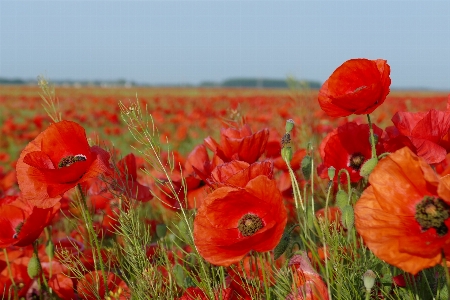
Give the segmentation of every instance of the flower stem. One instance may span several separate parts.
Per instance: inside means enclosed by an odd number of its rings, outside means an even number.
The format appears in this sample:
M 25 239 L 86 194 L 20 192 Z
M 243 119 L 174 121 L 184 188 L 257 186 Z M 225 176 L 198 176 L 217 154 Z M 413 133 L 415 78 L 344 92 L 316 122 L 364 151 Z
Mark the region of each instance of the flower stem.
M 14 292 L 14 299 L 18 299 L 18 293 L 17 286 L 15 283 L 14 278 L 12 273 L 12 269 L 8 258 L 8 254 L 6 248 L 3 248 L 3 252 L 5 257 L 5 261 L 7 265 L 7 268 L 8 272 Z
M 449 269 L 447 265 L 447 261 L 445 255 L 445 253 L 443 249 L 441 249 L 442 257 L 442 261 L 445 272 L 446 280 L 447 284 L 447 288 L 450 292 L 450 274 Z
M 80 185 L 77 185 L 77 189 L 79 197 L 78 196 L 81 207 L 82 216 L 84 220 L 86 228 L 87 229 L 91 247 L 94 247 L 97 252 L 98 260 L 103 278 L 106 295 L 108 292 L 108 288 L 106 275 L 101 254 L 101 250 L 99 244 L 93 225 L 92 219 L 87 205 L 85 196 Z M 93 249 L 93 258 L 95 263 L 96 257 L 95 252 Z
M 370 140 L 372 155 L 372 156 L 370 157 L 375 158 L 377 157 L 375 143 L 375 139 L 374 135 L 373 126 L 371 121 L 370 116 L 368 113 L 367 116 L 368 121 L 370 136 Z

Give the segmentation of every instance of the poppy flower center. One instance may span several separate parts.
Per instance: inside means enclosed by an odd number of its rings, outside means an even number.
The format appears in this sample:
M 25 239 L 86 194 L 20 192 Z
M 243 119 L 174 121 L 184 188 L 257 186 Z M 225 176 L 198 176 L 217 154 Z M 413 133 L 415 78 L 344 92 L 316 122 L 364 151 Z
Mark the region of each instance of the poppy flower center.
M 85 155 L 81 154 L 78 154 L 74 156 L 68 156 L 61 159 L 58 165 L 58 169 L 59 168 L 67 167 L 77 162 L 82 161 L 86 161 L 87 159 Z
M 18 238 L 18 234 L 20 233 L 21 229 L 24 224 L 24 222 L 20 222 L 16 227 L 15 230 L 15 234 L 14 232 L 13 238 L 16 239 Z
M 358 152 L 355 153 L 351 155 L 349 162 L 349 167 L 350 167 L 356 171 L 359 171 L 362 165 L 366 159 L 364 155 L 362 153 Z
M 422 230 L 426 231 L 431 228 L 435 228 L 438 235 L 443 236 L 448 233 L 448 228 L 444 222 L 450 217 L 450 206 L 442 200 L 443 199 L 427 196 L 426 195 L 421 202 L 416 205 L 416 209 L 415 218 L 420 225 Z
M 260 229 L 264 227 L 263 223 L 260 217 L 254 214 L 246 214 L 239 220 L 238 224 L 238 228 L 242 235 L 246 237 L 254 234 Z

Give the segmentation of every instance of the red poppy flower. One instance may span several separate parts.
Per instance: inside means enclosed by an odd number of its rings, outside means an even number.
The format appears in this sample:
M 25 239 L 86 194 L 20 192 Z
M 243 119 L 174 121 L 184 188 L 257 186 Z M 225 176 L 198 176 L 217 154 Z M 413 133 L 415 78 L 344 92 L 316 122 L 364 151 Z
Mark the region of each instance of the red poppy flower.
M 319 273 L 312 266 L 306 253 L 304 251 L 303 253 L 294 255 L 289 262 L 289 266 L 291 267 L 293 274 L 294 281 L 293 286 L 293 292 L 286 297 L 286 299 L 293 300 L 324 300 L 329 299 L 328 290 L 326 285 L 323 281 Z
M 12 202 L 4 202 L 0 203 L 0 228 L 3 228 L 0 232 L 0 248 L 4 248 L 13 245 L 23 247 L 31 244 L 37 239 L 44 229 L 52 220 L 55 215 L 59 210 L 60 204 L 58 203 L 52 207 L 44 209 L 30 206 L 27 202 L 20 198 L 18 198 Z
M 226 186 L 239 187 L 244 188 L 247 183 L 252 179 L 260 175 L 265 175 L 271 180 L 273 176 L 273 163 L 268 160 L 251 164 L 241 161 L 234 160 L 228 163 L 225 163 L 218 166 L 212 171 L 210 177 L 206 180 L 209 185 L 216 188 Z
M 405 146 L 409 147 L 414 153 L 423 158 L 430 164 L 440 163 L 444 160 L 446 155 L 450 150 L 449 131 L 450 133 L 450 111 L 438 111 L 433 109 L 427 112 L 410 113 L 408 112 L 398 112 L 393 116 L 392 121 L 395 125 L 385 128 L 389 138 L 385 143 L 386 151 L 393 152 Z
M 130 153 L 119 161 L 117 164 L 117 171 L 113 175 L 116 185 L 112 187 L 117 190 L 122 190 L 123 194 L 127 195 L 132 198 L 144 202 L 148 201 L 153 198 L 153 197 L 150 191 L 150 188 L 141 184 L 137 180 L 137 172 L 136 159 L 134 154 Z
M 52 125 L 40 134 L 31 142 L 26 147 L 22 152 L 17 163 L 16 169 L 19 186 L 22 192 L 23 197 L 39 208 L 47 208 L 52 206 L 59 201 L 64 193 L 75 186 L 79 183 L 83 182 L 109 171 L 109 154 L 104 150 L 96 146 L 90 147 L 87 141 L 85 131 L 81 126 L 74 122 L 66 121 L 62 121 Z
M 29 276 L 27 271 L 27 267 L 30 259 L 29 257 L 22 257 L 12 261 L 10 267 L 15 285 L 19 287 L 18 294 L 19 297 L 25 297 L 33 281 Z M 2 299 L 14 299 L 14 290 L 8 268 L 6 268 L 0 272 L 0 290 L 2 293 Z
M 441 250 L 446 256 L 450 255 L 450 235 L 448 231 L 450 224 L 450 176 L 439 178 L 430 166 L 421 158 L 416 156 L 409 148 L 405 147 L 381 160 L 369 177 L 370 186 L 365 190 L 355 206 L 355 225 L 358 232 L 363 238 L 368 248 L 381 259 L 412 274 L 416 274 L 421 270 L 439 264 L 442 259 Z
M 260 295 L 264 293 L 264 285 L 269 284 L 271 287 L 276 281 L 276 273 L 285 263 L 284 256 L 276 260 L 274 258 L 272 253 L 270 253 L 270 259 L 260 260 L 255 257 L 257 256 L 247 255 L 238 263 L 227 268 L 228 277 L 225 282 L 230 282 L 230 286 L 237 295 L 237 299 L 250 300 L 255 298 L 258 294 Z
M 328 178 L 328 168 L 332 166 L 336 169 L 336 174 L 341 169 L 345 169 L 349 172 L 351 182 L 358 182 L 361 178 L 360 174 L 360 169 L 366 160 L 370 159 L 372 154 L 369 136 L 369 126 L 366 124 L 357 124 L 353 122 L 349 122 L 339 127 L 325 137 L 322 141 L 320 147 L 320 154 L 323 162 L 317 168 L 320 178 Z M 382 137 L 383 131 L 375 125 L 373 125 L 374 134 L 378 136 L 378 142 L 376 146 L 377 155 L 382 154 L 384 150 L 382 142 Z M 346 176 L 341 176 L 341 182 L 346 183 L 347 179 Z M 334 176 L 334 181 L 337 182 L 338 176 Z
M 221 142 L 220 144 L 210 137 L 206 138 L 205 142 L 208 148 L 217 154 L 224 162 L 228 162 L 232 160 L 240 160 L 248 163 L 252 163 L 258 160 L 259 157 L 264 153 L 269 136 L 269 129 L 267 128 L 261 130 L 253 134 L 250 125 L 246 124 L 239 129 L 233 128 L 221 128 Z
M 322 109 L 328 116 L 335 117 L 344 117 L 353 114 L 369 114 L 374 111 L 377 107 L 383 103 L 390 90 L 389 87 L 391 83 L 390 75 L 390 67 L 385 60 L 379 59 L 375 60 L 361 59 L 350 59 L 337 68 L 321 87 L 318 98 L 319 103 Z
M 209 262 L 216 265 L 228 266 L 239 261 L 251 250 L 262 252 L 271 250 L 278 244 L 287 221 L 287 215 L 280 192 L 276 186 L 276 182 L 261 174 L 248 182 L 244 188 L 230 187 L 222 187 L 215 190 L 205 198 L 203 205 L 199 208 L 194 221 L 194 241 L 200 254 Z
M 210 189 L 205 183 L 216 163 L 214 159 L 210 161 L 205 145 L 202 144 L 195 147 L 187 157 L 186 161 L 182 164 L 178 165 L 184 165 L 184 169 L 181 173 L 177 168 L 171 172 L 171 181 L 170 183 L 162 172 L 155 172 L 153 176 L 160 180 L 156 184 L 154 190 L 165 206 L 171 209 L 179 209 L 181 206 L 191 208 L 199 207 Z M 183 203 L 179 203 L 178 199 L 181 199 Z M 183 201 L 187 198 L 187 202 Z

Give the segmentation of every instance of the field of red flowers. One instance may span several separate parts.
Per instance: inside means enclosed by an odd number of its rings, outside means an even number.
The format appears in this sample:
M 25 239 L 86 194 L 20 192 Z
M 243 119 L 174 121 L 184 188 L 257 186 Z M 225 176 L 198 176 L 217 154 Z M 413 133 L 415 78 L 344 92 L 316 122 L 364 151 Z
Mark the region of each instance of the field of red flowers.
M 335 71 L 318 92 L 299 85 L 287 90 L 247 89 L 57 87 L 53 90 L 43 79 L 40 86 L 0 86 L 0 249 L 0 291 L 5 299 L 364 299 L 448 299 L 449 274 L 446 259 L 450 252 L 450 176 L 450 127 L 449 94 L 444 92 L 390 91 L 389 67 L 384 60 L 360 60 L 347 61 Z

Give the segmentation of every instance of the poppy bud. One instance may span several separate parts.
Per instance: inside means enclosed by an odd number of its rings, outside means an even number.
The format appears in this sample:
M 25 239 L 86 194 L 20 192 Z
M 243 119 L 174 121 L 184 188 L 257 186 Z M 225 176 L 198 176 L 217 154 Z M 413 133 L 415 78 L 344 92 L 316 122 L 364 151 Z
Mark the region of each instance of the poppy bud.
M 348 199 L 349 197 L 347 193 L 343 190 L 339 190 L 336 195 L 336 204 L 341 210 L 341 212 L 343 208 L 348 205 Z
M 292 156 L 293 156 L 291 147 L 285 147 L 281 149 L 281 155 L 284 161 L 286 162 L 290 162 L 292 160 Z
M 311 175 L 311 169 L 312 161 L 312 157 L 308 155 L 306 155 L 303 159 L 301 163 L 301 167 L 302 173 L 305 179 L 308 180 L 310 179 Z
M 184 270 L 182 266 L 178 264 L 175 264 L 173 268 L 173 272 L 175 279 L 175 280 L 179 286 L 184 286 L 185 282 L 185 275 Z
M 334 179 L 335 175 L 335 173 L 336 169 L 332 166 L 328 168 L 328 176 L 331 182 Z
M 355 219 L 354 215 L 354 211 L 352 206 L 350 205 L 346 205 L 341 209 L 342 213 L 342 222 L 345 228 L 348 230 L 352 229 L 354 225 L 354 219 Z
M 292 119 L 288 119 L 286 122 L 285 129 L 286 133 L 290 133 L 294 127 L 294 125 L 295 125 L 293 120 Z
M 362 166 L 360 170 L 360 176 L 365 177 L 369 176 L 377 164 L 378 162 L 378 158 L 374 157 L 366 161 Z
M 375 283 L 376 275 L 372 270 L 368 270 L 364 273 L 363 278 L 364 285 L 366 289 L 366 290 L 370 291 L 373 287 Z
M 48 255 L 50 259 L 53 259 L 54 255 L 54 245 L 52 241 L 50 240 L 49 239 L 46 245 L 45 250 L 45 251 L 47 255 Z
M 156 233 L 158 238 L 164 238 L 167 232 L 167 228 L 165 224 L 158 224 L 156 227 Z
M 30 260 L 29 261 L 27 268 L 28 276 L 29 274 L 30 278 L 34 278 L 38 276 L 41 273 L 42 269 L 40 262 L 36 254 L 34 252 Z

